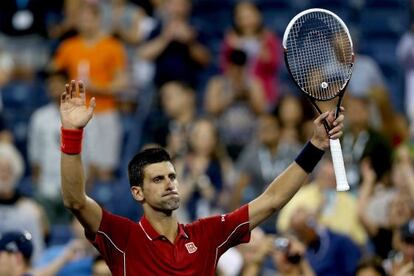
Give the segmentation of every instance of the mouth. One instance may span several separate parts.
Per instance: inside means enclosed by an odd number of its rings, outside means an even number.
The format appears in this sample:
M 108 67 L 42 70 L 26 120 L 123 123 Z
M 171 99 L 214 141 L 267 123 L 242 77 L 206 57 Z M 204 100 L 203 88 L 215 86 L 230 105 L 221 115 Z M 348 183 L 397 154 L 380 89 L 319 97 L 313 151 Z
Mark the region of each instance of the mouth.
M 178 192 L 174 191 L 173 191 L 163 194 L 163 198 L 164 197 L 172 195 L 174 196 L 178 196 Z

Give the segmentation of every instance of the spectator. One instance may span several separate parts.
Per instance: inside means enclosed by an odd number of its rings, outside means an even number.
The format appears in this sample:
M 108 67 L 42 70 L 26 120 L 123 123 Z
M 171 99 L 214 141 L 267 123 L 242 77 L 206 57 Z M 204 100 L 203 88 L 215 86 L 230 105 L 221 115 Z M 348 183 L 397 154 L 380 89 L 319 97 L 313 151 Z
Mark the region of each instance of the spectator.
M 125 73 L 126 59 L 125 50 L 120 42 L 102 33 L 100 9 L 96 4 L 84 4 L 81 9 L 78 24 L 79 35 L 63 42 L 58 49 L 53 64 L 54 68 L 66 70 L 71 79 L 80 79 L 89 85 L 89 97 L 95 97 L 98 103 L 94 123 L 88 126 L 85 144 L 90 164 L 90 181 L 96 180 L 107 181 L 112 179 L 120 157 L 121 137 L 120 121 L 116 108 L 116 96 L 124 90 L 127 84 L 127 77 Z
M 275 244 L 275 248 L 273 251 L 272 257 L 278 272 L 277 276 L 278 275 L 283 276 L 296 275 L 311 276 L 316 275 L 305 256 L 305 247 L 299 241 L 292 237 L 288 238 L 282 237 L 276 239 L 273 243 Z
M 230 155 L 234 160 L 238 157 L 244 146 L 250 141 L 253 136 L 256 120 L 256 116 L 265 112 L 266 108 L 266 103 L 261 85 L 256 79 L 247 76 L 247 57 L 244 51 L 238 50 L 232 50 L 228 57 L 228 66 L 226 72 L 222 75 L 213 77 L 208 83 L 204 105 L 206 111 L 217 120 L 221 140 L 225 144 Z
M 357 268 L 356 271 L 355 276 L 387 276 L 387 274 L 384 269 L 382 265 L 381 260 L 377 258 L 367 258 L 369 259 L 364 259 L 359 263 Z
M 256 131 L 257 139 L 252 141 L 243 151 L 237 161 L 236 166 L 238 175 L 234 189 L 232 200 L 232 208 L 248 202 L 262 193 L 273 178 L 280 174 L 290 163 L 294 159 L 295 153 L 300 149 L 300 145 L 291 144 L 285 141 L 280 141 L 280 126 L 277 117 L 269 114 L 265 114 L 259 117 L 258 127 Z M 276 232 L 274 221 L 276 217 L 269 218 L 262 227 L 268 232 Z
M 5 276 L 11 276 L 30 275 L 31 265 L 30 265 L 32 253 L 34 251 L 31 234 L 29 232 L 11 231 L 9 232 L 5 232 L 0 235 L 0 275 Z
M 82 226 L 77 219 L 73 216 L 71 224 L 72 239 L 63 245 L 55 245 L 46 249 L 39 259 L 35 262 L 34 266 L 37 271 L 43 271 L 51 268 L 50 264 L 54 264 L 54 275 L 61 276 L 70 276 L 74 275 L 79 276 L 90 276 L 93 269 L 93 261 L 97 252 L 86 239 Z
M 213 122 L 207 119 L 197 119 L 194 123 L 190 131 L 189 141 L 189 152 L 182 158 L 177 160 L 176 165 L 177 174 L 181 176 L 182 206 L 186 206 L 180 214 L 184 215 L 183 220 L 188 222 L 200 218 L 205 217 L 225 211 L 227 201 L 225 195 L 228 185 L 228 177 L 232 174 L 233 168 L 230 160 L 224 151 L 224 147 L 219 143 L 217 130 Z
M 370 167 L 368 162 L 364 161 L 361 166 L 363 181 L 359 195 L 358 204 L 358 212 L 360 219 L 371 238 L 375 253 L 382 258 L 387 258 L 388 255 L 392 248 L 393 237 L 396 231 L 414 215 L 414 210 L 412 206 L 409 190 L 401 189 L 398 191 L 397 186 L 404 187 L 403 183 L 396 184 L 400 181 L 403 181 L 399 166 L 393 166 L 392 178 L 396 185 L 386 189 L 380 183 L 376 183 L 376 176 L 374 170 Z
M 388 273 L 392 276 L 398 276 L 413 275 L 414 271 L 414 218 L 401 227 L 397 236 L 396 248 L 397 250 L 390 258 L 385 261 L 385 267 Z
M 414 79 L 413 75 L 414 69 L 414 53 L 413 49 L 414 45 L 414 25 L 412 25 L 409 31 L 406 32 L 401 39 L 398 44 L 396 52 L 398 60 L 403 67 L 405 71 L 405 110 L 411 124 L 411 132 L 413 132 L 414 112 Z
M 38 109 L 34 112 L 30 120 L 28 142 L 28 153 L 31 166 L 32 179 L 35 186 L 36 198 L 45 209 L 50 223 L 63 223 L 68 222 L 68 214 L 62 203 L 60 193 L 60 168 L 59 164 L 60 156 L 60 141 L 59 137 L 61 124 L 59 120 L 59 108 L 61 89 L 68 81 L 66 73 L 61 70 L 56 72 L 51 72 L 47 78 L 47 84 L 49 96 L 51 100 L 49 104 Z
M 139 56 L 144 59 L 155 63 L 155 73 L 154 82 L 157 87 L 160 87 L 167 82 L 174 80 L 182 81 L 190 84 L 191 86 L 196 87 L 199 70 L 208 64 L 210 59 L 210 55 L 207 49 L 202 43 L 201 33 L 193 27 L 189 21 L 191 9 L 191 1 L 187 0 L 171 0 L 169 1 L 163 1 L 160 21 L 150 36 L 148 42 L 142 45 L 139 50 Z
M 298 239 L 306 245 L 306 251 L 305 255 L 316 275 L 321 276 L 354 275 L 357 266 L 361 255 L 360 249 L 358 247 L 352 240 L 345 236 L 337 233 L 320 226 L 316 221 L 313 215 L 308 211 L 302 208 L 298 208 L 293 214 L 290 221 L 290 228 Z
M 348 125 L 345 130 L 342 145 L 345 164 L 347 171 L 347 177 L 351 187 L 351 189 L 357 189 L 360 182 L 359 162 L 365 157 L 369 157 L 372 161 L 372 165 L 380 181 L 386 181 L 391 167 L 391 148 L 389 143 L 382 134 L 373 129 L 370 124 L 369 114 L 369 108 L 370 100 L 366 97 L 362 97 L 348 96 L 346 100 L 348 119 L 347 121 Z
M 187 142 L 189 139 L 189 131 L 196 117 L 197 113 L 195 97 L 195 91 L 188 85 L 182 82 L 176 81 L 172 81 L 163 85 L 160 90 L 162 114 L 160 114 L 156 111 L 150 116 L 145 124 L 146 134 L 143 138 L 143 144 L 152 143 L 156 143 L 163 146 L 166 146 L 170 153 L 174 157 L 181 157 L 185 155 L 187 151 Z
M 238 49 L 244 51 L 247 55 L 247 75 L 258 80 L 263 89 L 268 108 L 275 105 L 279 95 L 279 89 L 276 78 L 278 73 L 281 61 L 281 43 L 274 33 L 264 27 L 260 12 L 256 6 L 251 1 L 240 1 L 235 6 L 233 14 L 233 28 L 226 33 L 221 53 L 221 61 L 224 72 L 228 71 L 229 61 L 229 56 L 234 49 Z
M 359 222 L 357 201 L 353 195 L 349 193 L 338 193 L 336 190 L 336 184 L 333 166 L 330 157 L 322 159 L 318 166 L 315 175 L 315 179 L 309 184 L 303 186 L 287 205 L 281 210 L 277 222 L 277 230 L 284 232 L 289 231 L 288 224 L 295 210 L 301 207 L 311 210 L 318 216 L 316 218 L 320 224 L 335 232 L 348 236 L 356 243 L 361 246 L 365 245 L 367 241 L 367 237 L 364 226 Z
M 20 231 L 27 231 L 32 234 L 34 247 L 33 258 L 35 259 L 40 255 L 44 248 L 44 238 L 48 231 L 48 226 L 43 208 L 32 199 L 21 196 L 17 189 L 17 185 L 23 174 L 24 170 L 24 165 L 22 157 L 13 145 L 4 142 L 0 144 L 0 233 L 17 230 Z
M 291 94 L 284 94 L 279 100 L 275 112 L 280 121 L 280 138 L 284 143 L 288 143 L 296 147 L 301 146 L 303 142 L 307 140 L 305 129 L 305 124 L 314 113 L 309 107 L 311 106 L 305 104 L 300 98 Z

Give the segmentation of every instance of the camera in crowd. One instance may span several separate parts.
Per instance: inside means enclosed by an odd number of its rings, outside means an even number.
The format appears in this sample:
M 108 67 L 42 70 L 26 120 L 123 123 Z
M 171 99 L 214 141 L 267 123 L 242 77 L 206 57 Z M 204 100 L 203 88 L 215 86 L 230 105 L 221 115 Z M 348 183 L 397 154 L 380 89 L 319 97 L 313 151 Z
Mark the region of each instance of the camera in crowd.
M 291 252 L 291 241 L 287 238 L 283 237 L 279 237 L 274 240 L 274 245 L 276 249 L 284 253 L 285 255 L 287 260 L 292 264 L 299 264 L 301 261 L 303 256 L 297 253 Z

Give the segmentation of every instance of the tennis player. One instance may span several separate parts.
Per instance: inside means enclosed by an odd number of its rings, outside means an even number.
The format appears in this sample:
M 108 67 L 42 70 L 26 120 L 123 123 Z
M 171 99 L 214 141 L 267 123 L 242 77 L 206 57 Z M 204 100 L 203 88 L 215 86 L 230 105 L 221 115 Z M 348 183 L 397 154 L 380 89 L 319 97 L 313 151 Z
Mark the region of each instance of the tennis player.
M 261 195 L 251 202 L 230 213 L 201 219 L 195 222 L 185 225 L 179 223 L 174 214 L 180 203 L 179 184 L 174 167 L 167 152 L 161 148 L 148 149 L 136 154 L 129 164 L 128 170 L 132 197 L 143 206 L 144 215 L 139 222 L 134 222 L 122 217 L 111 214 L 101 207 L 85 194 L 85 183 L 81 157 L 81 146 L 83 129 L 91 119 L 96 103 L 92 97 L 88 107 L 85 98 L 85 88 L 83 83 L 72 81 L 62 95 L 60 111 L 62 124 L 61 157 L 62 191 L 65 206 L 73 212 L 85 228 L 86 235 L 103 256 L 114 275 L 214 275 L 219 257 L 229 248 L 249 241 L 250 231 L 287 203 L 302 185 L 329 146 L 329 138 L 322 123 L 325 118 L 333 127 L 329 134 L 331 138 L 338 139 L 342 134 L 344 116 L 340 115 L 335 121 L 333 111 L 323 113 L 314 122 L 314 132 L 313 136 L 289 167 L 275 179 Z

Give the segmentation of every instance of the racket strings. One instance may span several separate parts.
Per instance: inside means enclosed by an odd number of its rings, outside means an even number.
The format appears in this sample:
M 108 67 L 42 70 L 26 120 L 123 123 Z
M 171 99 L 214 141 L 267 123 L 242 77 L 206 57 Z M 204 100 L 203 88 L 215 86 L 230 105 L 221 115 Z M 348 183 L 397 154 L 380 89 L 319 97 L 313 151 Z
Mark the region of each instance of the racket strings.
M 293 77 L 300 87 L 306 92 L 318 100 L 327 100 L 336 96 L 344 87 L 351 76 L 352 58 L 352 47 L 348 33 L 340 23 L 331 15 L 321 12 L 312 12 L 302 16 L 295 21 L 289 33 L 286 46 L 287 50 L 287 60 Z

